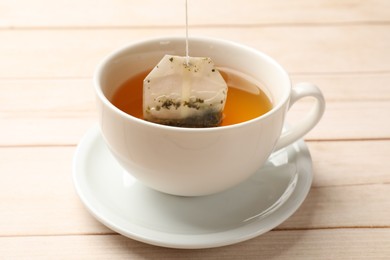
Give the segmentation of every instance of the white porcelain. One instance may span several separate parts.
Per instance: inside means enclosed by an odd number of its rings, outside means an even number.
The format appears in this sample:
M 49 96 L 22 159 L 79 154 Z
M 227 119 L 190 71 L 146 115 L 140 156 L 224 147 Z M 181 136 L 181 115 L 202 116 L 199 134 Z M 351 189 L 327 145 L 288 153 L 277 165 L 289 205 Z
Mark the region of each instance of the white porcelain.
M 207 38 L 190 38 L 190 55 L 195 56 L 210 56 L 218 67 L 226 67 L 243 73 L 261 82 L 268 88 L 263 90 L 269 95 L 274 106 L 272 110 L 261 117 L 235 125 L 212 128 L 182 128 L 159 125 L 135 118 L 121 111 L 111 104 L 109 99 L 117 87 L 132 75 L 152 68 L 166 54 L 185 55 L 185 38 L 160 38 L 131 44 L 109 55 L 101 64 L 95 74 L 94 83 L 97 96 L 100 125 L 104 139 L 112 153 L 121 165 L 136 178 L 151 188 L 164 192 L 177 195 L 192 196 L 206 195 L 222 191 L 241 183 L 253 174 L 263 165 L 272 152 L 288 145 L 299 139 L 317 124 L 324 112 L 325 102 L 320 90 L 312 84 L 302 83 L 291 89 L 291 82 L 287 73 L 281 66 L 268 56 L 254 49 L 229 41 Z M 280 137 L 284 123 L 286 112 L 292 104 L 306 96 L 312 97 L 317 101 L 304 119 L 296 124 Z
M 312 180 L 312 165 L 309 152 L 304 142 L 300 141 L 273 154 L 266 162 L 263 168 L 257 170 L 254 175 L 244 182 L 223 192 L 209 196 L 191 197 L 174 196 L 156 191 L 147 187 L 127 174 L 110 153 L 103 140 L 98 127 L 93 127 L 84 137 L 80 143 L 74 156 L 73 175 L 76 190 L 82 201 L 94 217 L 111 229 L 127 237 L 150 244 L 167 247 L 180 248 L 205 248 L 222 246 L 236 243 L 247 240 L 262 234 L 276 227 L 294 213 L 306 197 L 310 188 Z

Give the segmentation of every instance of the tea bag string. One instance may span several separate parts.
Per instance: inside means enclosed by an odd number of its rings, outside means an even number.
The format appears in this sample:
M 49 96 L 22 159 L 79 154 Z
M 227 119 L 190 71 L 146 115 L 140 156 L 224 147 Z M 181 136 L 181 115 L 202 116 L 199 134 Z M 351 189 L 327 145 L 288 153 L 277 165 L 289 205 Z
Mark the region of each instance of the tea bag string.
M 188 5 L 187 0 L 185 0 L 185 10 L 186 26 L 186 65 L 189 66 L 189 52 L 188 35 Z

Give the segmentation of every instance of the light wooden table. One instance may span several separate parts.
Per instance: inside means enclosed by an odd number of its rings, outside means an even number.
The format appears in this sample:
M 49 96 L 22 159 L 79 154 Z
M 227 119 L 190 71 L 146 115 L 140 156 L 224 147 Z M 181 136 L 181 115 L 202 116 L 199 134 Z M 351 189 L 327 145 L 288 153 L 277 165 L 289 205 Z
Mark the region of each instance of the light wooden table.
M 130 42 L 148 37 L 172 35 L 184 35 L 184 0 L 104 0 L 100 1 L 84 0 L 51 1 L 47 0 L 0 0 L 0 259 L 150 259 L 197 259 L 390 259 L 390 0 L 298 0 L 294 1 L 276 0 L 189 0 L 190 35 L 202 35 L 229 39 L 254 47 L 271 55 L 289 71 L 294 82 L 310 81 L 319 85 L 326 96 L 327 109 L 321 123 L 305 137 L 313 158 L 314 180 L 310 193 L 301 208 L 285 222 L 266 234 L 236 245 L 204 250 L 177 250 L 156 247 L 134 241 L 113 232 L 94 219 L 86 210 L 77 196 L 72 181 L 72 158 L 80 138 L 97 120 L 91 79 L 95 66 L 108 53 Z M 293 110 L 289 120 L 295 120 L 303 114 L 307 105 L 304 101 Z

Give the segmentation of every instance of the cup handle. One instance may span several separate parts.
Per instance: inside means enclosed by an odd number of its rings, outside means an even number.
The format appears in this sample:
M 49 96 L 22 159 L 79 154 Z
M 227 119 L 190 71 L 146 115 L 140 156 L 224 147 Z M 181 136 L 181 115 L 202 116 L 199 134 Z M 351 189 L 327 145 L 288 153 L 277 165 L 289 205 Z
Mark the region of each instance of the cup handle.
M 287 129 L 283 131 L 281 136 L 275 146 L 274 151 L 276 151 L 293 143 L 304 136 L 307 133 L 318 123 L 322 116 L 325 110 L 325 100 L 323 95 L 321 91 L 317 86 L 310 83 L 297 83 L 292 89 L 289 106 L 288 109 L 289 109 L 299 100 L 305 97 L 312 97 L 317 99 L 312 108 L 306 116 L 301 120 Z

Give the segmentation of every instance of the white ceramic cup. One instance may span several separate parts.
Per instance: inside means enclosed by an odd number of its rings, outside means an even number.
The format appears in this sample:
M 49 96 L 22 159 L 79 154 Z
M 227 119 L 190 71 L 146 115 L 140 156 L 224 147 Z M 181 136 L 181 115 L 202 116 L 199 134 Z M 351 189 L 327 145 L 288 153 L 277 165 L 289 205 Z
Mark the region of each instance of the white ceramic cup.
M 133 75 L 153 68 L 165 54 L 185 55 L 185 39 L 171 37 L 147 40 L 131 44 L 111 54 L 102 61 L 95 74 L 94 81 L 102 135 L 111 152 L 125 170 L 147 186 L 165 193 L 186 196 L 197 196 L 210 194 L 222 191 L 238 184 L 256 172 L 265 162 L 272 152 L 291 144 L 302 137 L 316 125 L 322 116 L 325 108 L 325 102 L 321 91 L 315 86 L 309 83 L 298 84 L 292 88 L 290 79 L 286 71 L 270 57 L 259 51 L 240 44 L 224 40 L 208 38 L 190 38 L 190 56 L 206 56 L 212 58 L 217 67 L 226 67 L 243 73 L 262 82 L 266 88 L 273 105 L 272 110 L 257 118 L 239 124 L 210 128 L 183 128 L 161 125 L 136 118 L 116 108 L 110 101 L 113 94 L 119 86 Z M 286 112 L 297 100 L 309 96 L 316 100 L 312 108 L 303 119 L 282 133 Z

